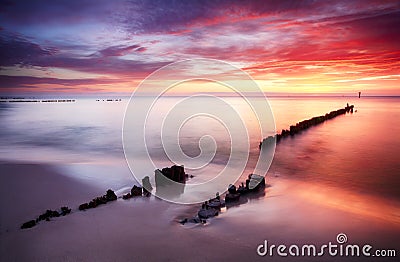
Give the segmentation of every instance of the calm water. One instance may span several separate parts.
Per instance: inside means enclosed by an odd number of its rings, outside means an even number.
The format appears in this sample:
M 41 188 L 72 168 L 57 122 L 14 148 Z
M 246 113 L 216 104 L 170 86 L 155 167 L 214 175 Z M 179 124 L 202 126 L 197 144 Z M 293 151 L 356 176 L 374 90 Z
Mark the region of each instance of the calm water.
M 400 163 L 399 159 L 400 129 L 398 122 L 400 114 L 400 98 L 270 98 L 270 102 L 275 118 L 276 129 L 279 130 L 299 121 L 343 107 L 348 103 L 354 104 L 357 112 L 338 117 L 312 128 L 293 138 L 285 139 L 277 145 L 274 158 L 267 176 L 268 187 L 257 197 L 245 200 L 246 204 L 230 208 L 204 225 L 187 224 L 183 226 L 175 221 L 195 215 L 199 206 L 185 206 L 144 198 L 122 201 L 85 213 L 76 213 L 70 217 L 41 225 L 31 231 L 16 230 L 16 225 L 10 228 L 18 234 L 4 234 L 4 243 L 9 243 L 10 249 L 20 247 L 15 253 L 30 256 L 43 252 L 47 258 L 50 250 L 61 256 L 75 254 L 73 246 L 79 249 L 77 253 L 101 256 L 112 253 L 112 257 L 131 257 L 132 252 L 150 252 L 150 257 L 158 256 L 164 260 L 164 253 L 174 252 L 177 239 L 183 244 L 182 249 L 191 258 L 200 250 L 212 256 L 222 253 L 253 260 L 290 261 L 303 261 L 308 258 L 257 257 L 255 248 L 266 240 L 274 244 L 312 243 L 320 245 L 336 241 L 336 235 L 341 232 L 347 235 L 350 243 L 371 244 L 375 248 L 398 250 L 400 231 Z M 117 102 L 97 102 L 93 99 L 80 99 L 73 103 L 0 103 L 0 160 L 11 161 L 50 163 L 66 174 L 103 192 L 107 187 L 116 190 L 118 195 L 129 191 L 134 180 L 125 160 L 122 145 L 122 126 L 127 99 Z M 199 140 L 206 135 L 211 135 L 217 146 L 214 157 L 208 166 L 187 171 L 196 176 L 187 183 L 205 182 L 213 178 L 228 162 L 231 144 L 230 137 L 242 134 L 236 130 L 241 123 L 230 131 L 214 119 L 203 116 L 186 122 L 178 136 L 182 151 L 194 158 L 194 165 L 204 160 L 200 153 L 213 153 L 213 140 L 208 137 L 202 149 Z M 260 139 L 273 131 L 273 125 L 267 125 L 262 135 L 253 114 L 239 98 L 225 98 L 241 117 L 249 135 L 250 148 L 245 137 L 239 143 L 239 156 L 250 157 L 240 182 L 251 172 L 259 152 L 258 145 Z M 159 127 L 168 111 L 182 98 L 162 98 L 146 129 L 146 142 L 155 165 L 162 167 L 170 164 L 162 150 Z M 145 156 L 139 154 L 133 155 L 138 172 L 149 174 L 154 172 L 142 166 Z M 206 106 L 218 112 L 225 111 L 205 100 L 200 103 L 199 108 Z M 46 208 L 52 208 L 47 204 L 27 203 L 38 209 L 35 214 Z M 190 106 L 177 111 L 176 120 L 195 107 Z M 342 257 L 316 257 L 314 261 L 336 261 Z M 174 139 L 174 132 L 165 132 L 167 145 Z M 376 261 L 358 257 L 349 258 L 345 261 Z M 141 240 L 131 244 L 132 236 L 140 236 Z M 28 219 L 22 216 L 16 223 Z M 397 261 L 383 258 L 378 261 Z M 20 190 L 17 184 L 11 190 Z M 154 248 L 160 251 L 152 255 Z
M 400 138 L 400 127 L 398 123 L 400 115 L 400 98 L 345 98 L 341 97 L 325 98 L 269 98 L 275 120 L 276 130 L 280 130 L 301 120 L 324 114 L 333 110 L 344 107 L 347 103 L 354 104 L 357 112 L 338 117 L 306 131 L 292 139 L 286 139 L 277 146 L 274 159 L 269 174 L 295 180 L 307 181 L 346 189 L 364 194 L 376 195 L 389 198 L 400 199 L 400 158 L 399 154 Z M 83 180 L 99 177 L 99 185 L 111 183 L 118 187 L 129 186 L 133 181 L 125 161 L 121 139 L 123 118 L 128 98 L 118 102 L 106 102 L 80 98 L 74 103 L 1 103 L 0 152 L 2 160 L 11 160 L 54 163 L 69 170 L 71 175 Z M 203 149 L 207 154 L 208 144 L 203 148 L 199 148 L 199 139 L 205 135 L 211 135 L 217 146 L 215 156 L 209 166 L 188 171 L 194 175 L 193 183 L 207 181 L 223 169 L 229 158 L 231 144 L 230 135 L 237 135 L 235 130 L 229 130 L 213 118 L 199 117 L 186 122 L 179 134 L 179 141 L 183 152 L 191 157 L 197 157 Z M 171 164 L 162 149 L 159 126 L 168 110 L 181 98 L 171 97 L 158 100 L 158 108 L 146 130 L 146 137 L 151 157 L 159 168 Z M 258 153 L 258 144 L 262 137 L 274 132 L 274 126 L 268 126 L 261 135 L 257 120 L 243 101 L 239 98 L 223 98 L 236 109 L 242 118 L 249 134 L 250 148 L 250 157 L 245 174 L 252 171 L 254 160 Z M 243 155 L 247 154 L 245 140 L 243 144 Z M 143 156 L 136 155 L 138 166 Z M 152 173 L 154 170 L 140 170 L 144 173 Z M 203 104 L 207 105 L 206 97 Z

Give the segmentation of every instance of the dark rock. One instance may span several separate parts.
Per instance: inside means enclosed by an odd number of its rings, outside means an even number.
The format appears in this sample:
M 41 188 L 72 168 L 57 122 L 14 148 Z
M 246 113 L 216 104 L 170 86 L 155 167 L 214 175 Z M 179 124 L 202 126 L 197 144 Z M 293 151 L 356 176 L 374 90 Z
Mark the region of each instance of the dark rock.
M 157 169 L 155 172 L 156 196 L 165 197 L 170 198 L 178 196 L 184 192 L 186 177 L 183 166 L 179 166 L 173 165 L 175 166 L 164 168 L 161 170 Z
M 238 186 L 237 193 L 238 193 L 242 195 L 248 193 L 249 191 L 247 187 L 242 183 L 239 187 Z
M 31 220 L 27 222 L 25 222 L 25 223 L 21 225 L 21 229 L 31 228 L 35 226 L 36 225 L 36 221 L 35 220 Z
M 218 210 L 225 206 L 225 202 L 223 200 L 217 199 L 213 199 L 208 202 L 208 207 L 213 208 Z
M 226 203 L 230 202 L 234 202 L 239 200 L 240 198 L 240 194 L 238 193 L 228 193 L 225 197 L 225 201 Z
M 49 220 L 51 219 L 49 218 L 55 217 L 59 217 L 60 215 L 57 211 L 51 210 L 46 210 L 46 212 L 42 214 L 38 217 L 39 221 L 42 220 L 50 221 Z
M 125 200 L 130 199 L 132 197 L 130 193 L 128 193 L 124 195 L 121 197 Z
M 260 189 L 260 188 L 265 186 L 265 178 L 262 176 L 260 176 L 255 174 L 250 174 L 248 177 L 247 181 L 246 179 L 246 189 L 250 190 L 251 191 L 255 191 Z
M 231 184 L 230 186 L 229 184 L 228 191 L 229 193 L 234 194 L 236 193 L 236 186 Z
M 117 200 L 117 197 L 113 190 L 109 189 L 108 189 L 105 196 L 107 201 L 113 201 Z
M 110 201 L 114 201 L 117 200 L 117 197 L 113 190 L 109 189 L 108 189 L 105 195 L 98 197 L 97 197 L 93 199 L 88 203 L 81 204 L 79 207 L 79 210 L 85 210 L 91 208 L 95 208 L 100 205 L 105 204 Z
M 164 168 L 161 171 L 161 173 L 166 177 L 173 181 L 181 183 L 185 183 L 186 177 L 184 169 L 184 166 L 180 166 L 174 165 L 173 166 Z
M 79 210 L 85 210 L 89 208 L 89 204 L 87 203 L 83 203 L 85 204 L 81 204 L 79 207 Z
M 198 215 L 200 219 L 206 219 L 217 216 L 218 214 L 218 210 L 211 208 L 209 209 L 201 209 L 198 211 Z
M 71 211 L 71 209 L 66 206 L 62 207 L 61 208 L 61 215 L 64 216 L 70 213 Z
M 89 205 L 88 203 L 89 208 L 96 208 L 97 206 L 97 200 L 95 199 L 91 201 L 90 200 Z
M 143 196 L 148 197 L 152 196 L 151 195 L 151 193 L 144 188 L 143 189 Z
M 59 217 L 60 215 L 58 211 L 51 211 L 52 213 L 51 212 L 51 217 Z
M 188 220 L 189 223 L 193 223 L 198 224 L 196 223 L 200 223 L 203 221 L 198 217 L 194 217 L 189 219 Z
M 143 192 L 142 187 L 137 187 L 139 186 L 134 185 L 131 190 L 131 193 L 132 197 L 137 196 L 142 196 Z

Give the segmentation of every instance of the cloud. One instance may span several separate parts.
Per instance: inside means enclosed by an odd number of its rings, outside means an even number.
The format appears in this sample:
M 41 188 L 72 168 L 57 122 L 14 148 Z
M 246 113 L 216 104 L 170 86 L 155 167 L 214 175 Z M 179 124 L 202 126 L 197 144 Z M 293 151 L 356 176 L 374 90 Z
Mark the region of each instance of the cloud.
M 189 32 L 191 27 L 195 25 L 209 25 L 238 20 L 245 18 L 269 14 L 277 14 L 297 10 L 310 10 L 310 7 L 315 6 L 315 1 L 309 0 L 302 1 L 274 0 L 270 1 L 260 0 L 253 1 L 229 0 L 186 1 L 184 0 L 174 1 L 152 0 L 154 1 L 132 1 L 125 10 L 120 13 L 119 21 L 123 24 L 125 29 L 134 34 L 149 33 L 170 33 Z
M 90 86 L 91 85 L 106 84 L 119 83 L 124 80 L 118 79 L 92 78 L 88 79 L 65 79 L 40 77 L 22 76 L 10 76 L 0 75 L 0 89 L 8 89 L 21 88 L 34 87 L 39 84 L 47 84 L 69 86 L 86 85 Z
M 25 65 L 29 65 L 34 61 L 43 57 L 50 56 L 56 53 L 56 50 L 49 48 L 50 49 L 43 48 L 39 45 L 35 43 L 31 42 L 16 34 L 12 34 L 2 31 L 4 32 L 0 32 L 0 66 Z
M 331 81 L 349 79 L 346 72 L 357 72 L 354 77 L 358 79 L 394 74 L 400 70 L 400 35 L 397 28 L 400 23 L 400 3 L 396 1 L 361 0 L 347 1 L 280 1 L 276 0 L 266 1 L 217 0 L 187 1 L 183 0 L 169 1 L 155 0 L 113 1 L 100 0 L 95 2 L 87 0 L 52 1 L 33 0 L 29 1 L 15 1 L 0 5 L 0 66 L 7 67 L 59 68 L 72 70 L 76 72 L 99 74 L 111 79 L 126 78 L 142 79 L 155 70 L 169 63 L 182 59 L 201 57 L 220 59 L 240 65 L 255 77 L 266 78 L 271 75 L 285 79 L 309 79 L 311 74 L 321 74 Z M 59 82 L 64 85 L 75 84 L 80 85 L 79 81 L 65 82 L 66 77 Z M 39 83 L 46 80 L 30 79 Z
M 123 6 L 126 1 L 116 1 L 98 0 L 94 1 L 88 0 L 61 0 L 57 1 L 35 0 L 26 1 L 20 0 L 16 0 L 14 1 L 3 1 L 0 5 L 0 14 L 4 21 L 6 21 L 8 25 L 24 25 L 28 24 L 32 25 L 39 24 L 47 25 L 62 24 L 70 24 L 83 23 L 93 21 L 103 21 L 110 18 L 110 9 L 117 13 L 119 8 L 123 8 Z
M 108 47 L 99 51 L 98 53 L 102 56 L 104 57 L 117 56 L 123 56 L 133 51 L 141 51 L 140 48 L 143 48 L 139 45 L 135 44 L 135 45 L 126 46 L 122 46 L 122 45 Z
M 120 59 L 119 57 L 127 54 L 132 51 L 141 52 L 145 51 L 145 48 L 139 45 L 121 46 L 122 45 L 108 47 L 101 50 L 93 56 L 79 55 L 59 51 L 56 47 L 43 47 L 24 38 L 18 35 L 8 34 L 0 32 L 0 66 L 38 67 L 47 68 L 51 67 L 64 68 L 79 71 L 93 73 L 126 76 L 143 77 L 149 74 L 155 70 L 169 63 L 170 62 L 149 62 L 136 60 Z

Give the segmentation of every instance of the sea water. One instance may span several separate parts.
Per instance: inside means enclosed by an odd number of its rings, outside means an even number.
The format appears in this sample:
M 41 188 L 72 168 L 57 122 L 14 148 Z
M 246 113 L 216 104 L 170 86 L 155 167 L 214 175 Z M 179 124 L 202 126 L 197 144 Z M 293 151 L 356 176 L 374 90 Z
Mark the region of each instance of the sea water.
M 340 116 L 311 128 L 292 138 L 283 139 L 276 147 L 275 155 L 268 175 L 280 176 L 336 186 L 363 193 L 371 194 L 400 199 L 400 172 L 400 127 L 398 123 L 400 115 L 400 98 L 396 97 L 306 97 L 269 97 L 268 101 L 274 117 L 274 122 L 268 122 L 266 127 L 261 131 L 258 119 L 254 115 L 246 102 L 241 97 L 223 97 L 226 103 L 233 106 L 244 124 L 249 136 L 243 138 L 243 157 L 250 156 L 244 174 L 251 172 L 259 152 L 258 143 L 266 136 L 287 128 L 300 121 L 345 107 L 347 103 L 355 105 L 355 112 Z M 123 147 L 122 130 L 126 107 L 130 99 L 125 97 L 114 101 L 90 98 L 79 98 L 70 103 L 34 103 L 2 102 L 0 112 L 0 154 L 2 160 L 30 162 L 52 163 L 69 169 L 71 175 L 78 179 L 95 179 L 99 175 L 99 184 L 103 186 L 107 183 L 112 183 L 116 186 L 128 186 L 135 181 L 126 163 Z M 201 148 L 198 143 L 204 135 L 212 137 L 216 145 L 215 155 L 207 166 L 187 171 L 194 176 L 193 183 L 209 181 L 227 165 L 231 152 L 232 136 L 238 136 L 234 127 L 229 129 L 214 118 L 202 116 L 188 120 L 179 130 L 179 134 L 171 133 L 166 136 L 178 136 L 180 148 L 190 158 L 196 158 L 203 150 L 207 152 L 207 146 Z M 150 157 L 157 169 L 173 164 L 163 150 L 164 143 L 160 137 L 160 129 L 167 114 L 184 98 L 180 97 L 165 97 L 158 100 L 146 124 L 146 140 L 149 156 L 136 155 L 138 166 L 142 158 Z M 200 103 L 206 107 L 215 106 L 215 112 L 221 110 L 206 97 Z M 177 116 L 188 109 L 180 108 L 178 112 L 174 112 Z M 256 102 L 265 103 L 265 98 L 255 98 Z M 154 170 L 141 170 L 151 175 Z

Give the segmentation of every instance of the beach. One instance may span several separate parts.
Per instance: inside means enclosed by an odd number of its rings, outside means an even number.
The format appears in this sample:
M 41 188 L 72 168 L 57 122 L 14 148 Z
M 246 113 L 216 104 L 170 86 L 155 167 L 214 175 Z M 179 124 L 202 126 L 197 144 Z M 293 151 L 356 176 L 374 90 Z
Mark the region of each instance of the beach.
M 352 243 L 368 243 L 381 248 L 397 248 L 400 232 L 398 207 L 386 202 L 372 207 L 369 200 L 355 197 L 348 199 L 344 192 L 322 190 L 317 186 L 311 187 L 307 183 L 295 182 L 282 178 L 271 177 L 272 186 L 266 189 L 266 196 L 229 209 L 204 225 L 200 224 L 188 224 L 184 226 L 178 223 L 180 218 L 197 212 L 195 207 L 171 204 L 153 197 L 124 200 L 120 199 L 92 210 L 78 211 L 77 204 L 103 193 L 100 189 L 90 187 L 56 173 L 49 166 L 26 164 L 1 164 L 2 170 L 8 173 L 8 177 L 2 172 L 1 195 L 3 210 L 9 210 L 1 214 L 1 253 L 3 261 L 120 261 L 140 260 L 157 261 L 181 261 L 189 259 L 195 261 L 220 260 L 243 260 L 241 259 L 284 261 L 284 257 L 259 257 L 255 248 L 265 240 L 286 244 L 301 243 L 323 243 L 334 240 L 339 232 L 346 232 Z M 19 229 L 21 222 L 31 218 L 48 208 L 55 208 L 62 205 L 72 206 L 72 214 L 49 221 L 43 221 L 34 228 L 23 230 Z M 10 191 L 13 183 L 18 184 L 18 190 Z M 365 259 L 347 258 L 348 261 L 365 261 Z M 334 261 L 333 257 L 324 257 L 324 261 Z M 379 215 L 387 213 L 387 208 L 393 213 L 388 216 Z M 380 259 L 384 261 L 395 261 L 394 257 L 390 260 Z

